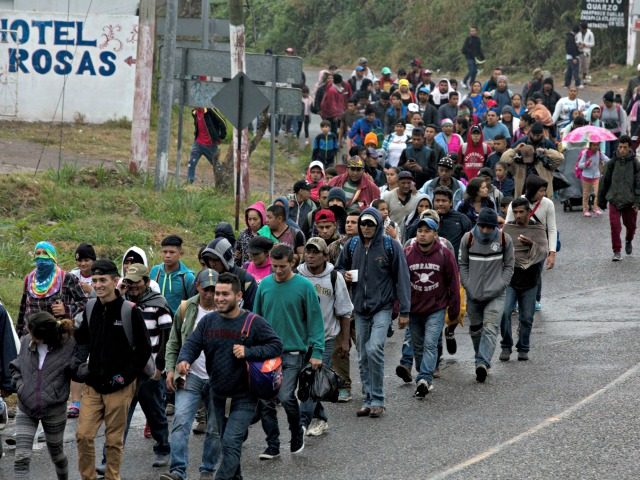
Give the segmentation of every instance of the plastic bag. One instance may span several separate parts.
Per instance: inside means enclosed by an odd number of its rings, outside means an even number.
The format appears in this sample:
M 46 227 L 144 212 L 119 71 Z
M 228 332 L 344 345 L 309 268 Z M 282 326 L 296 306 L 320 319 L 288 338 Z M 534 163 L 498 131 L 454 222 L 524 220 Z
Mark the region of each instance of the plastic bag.
M 334 403 L 338 402 L 338 396 L 341 380 L 334 370 L 324 365 L 315 370 L 310 365 L 306 365 L 299 374 L 298 397 L 301 401 L 305 401 L 309 398 L 316 401 L 326 401 Z

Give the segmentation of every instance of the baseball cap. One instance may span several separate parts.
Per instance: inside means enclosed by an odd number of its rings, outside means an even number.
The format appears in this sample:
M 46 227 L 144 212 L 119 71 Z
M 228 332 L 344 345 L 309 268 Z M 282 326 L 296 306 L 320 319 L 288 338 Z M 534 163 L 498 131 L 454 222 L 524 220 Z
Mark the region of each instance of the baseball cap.
M 147 267 L 143 264 L 134 264 L 130 265 L 124 278 L 124 280 L 134 283 L 137 283 L 145 278 L 149 278 L 149 271 Z
M 368 62 L 367 58 L 365 57 L 360 57 L 357 63 L 360 65 L 367 64 Z
M 398 175 L 398 180 L 408 179 L 413 180 L 414 178 L 411 172 L 407 170 L 402 170 Z
M 421 60 L 418 58 L 414 58 L 410 63 L 411 66 L 415 66 L 420 67 L 421 65 Z
M 363 223 L 365 221 L 370 221 L 374 223 L 376 226 L 378 223 L 378 221 L 375 216 L 369 213 L 367 213 L 360 216 L 359 223 Z
M 430 94 L 430 88 L 426 87 L 422 87 L 419 89 L 419 93 L 423 93 Z
M 319 237 L 311 237 L 313 238 L 309 239 L 305 245 L 305 249 L 306 249 L 310 246 L 312 246 L 316 248 L 320 253 L 327 254 L 328 252 L 328 248 L 326 243 L 325 240 Z
M 422 215 L 421 216 L 418 222 L 417 227 L 425 226 L 431 230 L 436 231 L 438 230 L 439 224 L 436 220 L 428 216 Z
M 347 167 L 350 168 L 364 168 L 364 164 L 362 158 L 358 156 L 352 156 L 347 162 Z
M 100 259 L 93 263 L 91 270 L 92 275 L 114 275 L 118 276 L 119 274 L 117 267 L 113 261 L 109 259 Z
M 409 81 L 406 79 L 401 79 L 398 81 L 398 85 L 401 86 L 409 86 Z
M 358 71 L 364 71 L 364 67 L 360 65 L 359 65 L 355 67 L 355 70 Z
M 493 169 L 488 167 L 482 167 L 478 172 L 478 177 L 485 176 L 487 176 L 493 179 L 495 175 Z
M 209 268 L 206 268 L 199 272 L 197 277 L 196 282 L 201 288 L 205 288 L 215 286 L 217 282 L 218 277 L 218 273 L 214 270 Z M 256 237 L 259 238 L 265 238 L 263 237 Z
M 320 209 L 315 213 L 314 218 L 315 223 L 328 222 L 336 223 L 336 218 L 334 212 L 328 209 Z
M 382 74 L 384 75 L 388 75 L 392 73 L 391 69 L 388 67 L 383 67 L 381 71 Z
M 428 75 L 432 74 L 432 71 L 429 69 L 424 69 L 422 72 L 423 75 Z
M 293 189 L 294 193 L 298 193 L 301 190 L 305 190 L 309 191 L 311 190 L 311 186 L 304 180 L 299 180 L 294 184 Z
M 454 163 L 450 156 L 446 156 L 444 157 L 443 157 L 439 160 L 437 165 L 451 169 L 455 168 L 454 167 Z
M 407 107 L 408 111 L 413 113 L 418 112 L 419 112 L 419 106 L 415 103 L 409 103 Z
M 476 133 L 482 133 L 482 132 L 481 128 L 477 125 L 473 125 L 475 126 L 472 126 L 470 132 L 471 134 Z

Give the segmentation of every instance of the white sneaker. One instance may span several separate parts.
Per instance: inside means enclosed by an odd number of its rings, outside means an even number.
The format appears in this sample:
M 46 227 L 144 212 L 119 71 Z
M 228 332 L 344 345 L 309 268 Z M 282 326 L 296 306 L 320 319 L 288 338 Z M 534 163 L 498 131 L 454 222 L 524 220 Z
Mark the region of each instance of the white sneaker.
M 584 84 L 580 84 L 578 87 L 578 89 L 583 89 L 585 88 Z
M 329 429 L 328 424 L 326 421 L 318 419 L 314 419 L 307 430 L 306 435 L 311 436 L 319 436 L 325 433 Z

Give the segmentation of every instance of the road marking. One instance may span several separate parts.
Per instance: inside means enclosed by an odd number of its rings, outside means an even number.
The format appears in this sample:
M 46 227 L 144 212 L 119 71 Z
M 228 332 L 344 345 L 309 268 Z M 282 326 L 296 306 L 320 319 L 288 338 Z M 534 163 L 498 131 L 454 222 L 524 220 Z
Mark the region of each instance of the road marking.
M 551 416 L 547 418 L 540 423 L 521 433 L 493 447 L 447 469 L 435 474 L 428 476 L 426 480 L 439 480 L 444 479 L 453 474 L 461 471 L 490 457 L 499 453 L 506 448 L 519 442 L 552 425 L 562 421 L 612 388 L 625 381 L 640 371 L 640 362 L 632 367 L 608 384 L 559 413 Z

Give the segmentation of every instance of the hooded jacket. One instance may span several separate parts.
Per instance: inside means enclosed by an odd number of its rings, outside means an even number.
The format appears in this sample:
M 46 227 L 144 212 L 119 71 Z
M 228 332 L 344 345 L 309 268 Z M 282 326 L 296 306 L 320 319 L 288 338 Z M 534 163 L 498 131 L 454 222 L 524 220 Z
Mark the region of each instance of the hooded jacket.
M 373 208 L 367 208 L 361 213 L 360 218 L 366 214 L 373 215 L 377 221 L 377 226 L 368 248 L 365 248 L 361 229 L 358 225 L 358 240 L 352 255 L 350 249 L 351 242 L 347 242 L 338 259 L 336 268 L 341 272 L 357 269 L 360 281 L 351 284 L 354 311 L 360 315 L 370 317 L 382 310 L 391 310 L 396 299 L 400 303 L 400 314 L 404 316 L 409 314 L 411 306 L 409 272 L 404 254 L 399 243 L 392 240 L 386 243 L 391 246 L 393 252 L 390 259 L 385 247 L 382 218 L 379 212 Z
M 414 196 L 414 200 L 412 203 L 413 209 L 400 220 L 397 222 L 400 227 L 400 233 L 399 238 L 401 238 L 403 243 L 416 236 L 417 224 L 420 216 L 418 213 L 418 205 L 423 199 L 429 200 L 430 208 L 432 208 L 433 203 L 430 197 L 424 193 L 419 193 Z
M 608 202 L 614 205 L 618 210 L 633 206 L 640 207 L 640 166 L 633 150 L 628 157 L 620 157 L 616 154 L 607 164 L 598 195 L 598 203 L 601 208 L 606 208 Z
M 227 222 L 222 221 L 217 224 L 215 228 L 214 234 L 214 238 L 223 238 L 227 239 L 233 248 L 235 248 L 236 240 L 234 231 L 232 226 Z
M 195 276 L 193 272 L 180 260 L 178 269 L 167 274 L 163 263 L 158 264 L 153 267 L 150 272 L 150 279 L 156 281 L 160 287 L 160 292 L 167 300 L 171 308 L 172 312 L 176 311 L 181 301 L 190 298 L 194 290 Z
M 324 331 L 325 339 L 331 339 L 336 337 L 340 332 L 340 324 L 337 317 L 350 317 L 353 310 L 353 305 L 350 298 L 346 283 L 342 275 L 338 271 L 335 280 L 335 290 L 331 278 L 331 273 L 334 269 L 333 264 L 326 262 L 324 271 L 317 275 L 311 273 L 308 269 L 305 263 L 298 266 L 298 273 L 309 280 L 314 286 L 317 293 L 324 322 Z
M 133 254 L 141 258 L 144 265 L 148 267 L 148 262 L 146 254 L 144 250 L 136 246 L 132 246 L 124 253 L 121 264 L 121 276 L 120 283 L 125 276 L 124 271 L 124 266 L 125 260 Z M 150 282 L 150 288 L 154 291 L 160 293 L 160 288 L 158 284 L 155 280 L 151 279 Z
M 289 214 L 290 210 L 289 201 L 286 196 L 280 196 L 275 199 L 274 203 L 278 202 L 281 203 L 285 211 L 285 215 L 286 223 L 291 227 L 297 230 L 300 230 L 300 226 L 296 222 L 290 218 Z M 266 225 L 266 220 L 264 224 Z M 266 219 L 266 212 L 265 217 Z
M 467 133 L 467 141 L 462 145 L 458 154 L 458 161 L 463 167 L 463 169 L 469 180 L 477 177 L 479 171 L 484 165 L 487 157 L 492 151 L 490 147 L 484 143 L 484 136 L 480 128 L 480 140 L 478 144 L 474 144 L 471 137 L 471 127 Z
M 257 236 L 257 230 L 255 235 L 248 226 L 240 233 L 236 242 L 235 249 L 236 253 L 235 258 L 235 262 L 237 266 L 241 266 L 250 260 L 248 250 L 248 246 L 249 242 L 253 237 Z M 251 209 L 257 212 L 261 220 L 261 224 L 258 230 L 266 224 L 266 208 L 263 201 L 258 201 L 245 209 L 245 224 L 248 224 L 248 214 Z
M 242 294 L 243 294 L 241 307 L 250 310 L 252 309 L 257 287 L 256 279 L 242 268 L 235 265 L 233 252 L 233 248 L 227 239 L 223 238 L 217 238 L 210 242 L 202 252 L 202 256 L 210 255 L 220 260 L 224 267 L 225 271 L 235 275 L 240 279 Z
M 322 186 L 326 184 L 325 180 L 325 176 L 324 165 L 321 160 L 313 160 L 307 168 L 305 179 L 308 184 L 311 185 L 311 200 L 317 203 L 319 200 L 319 193 Z M 319 167 L 322 173 L 322 177 L 320 181 L 314 184 L 311 179 L 310 172 L 313 167 Z
M 321 117 L 324 119 L 333 119 L 338 118 L 343 114 L 346 109 L 347 100 L 352 96 L 352 91 L 350 85 L 346 82 L 344 82 L 340 85 L 333 84 L 327 88 L 321 102 Z
M 452 184 L 448 187 L 453 193 L 453 205 L 455 206 L 464 200 L 464 195 L 466 188 L 464 184 L 455 178 L 453 177 L 451 178 Z M 434 193 L 435 189 L 441 186 L 440 181 L 440 177 L 437 177 L 424 184 L 422 188 L 418 191 L 421 193 L 425 193 L 433 205 L 434 197 Z

